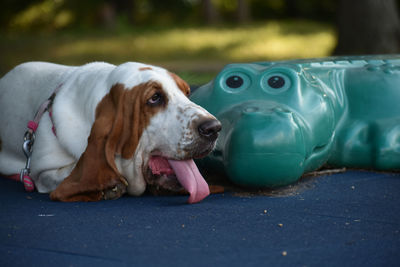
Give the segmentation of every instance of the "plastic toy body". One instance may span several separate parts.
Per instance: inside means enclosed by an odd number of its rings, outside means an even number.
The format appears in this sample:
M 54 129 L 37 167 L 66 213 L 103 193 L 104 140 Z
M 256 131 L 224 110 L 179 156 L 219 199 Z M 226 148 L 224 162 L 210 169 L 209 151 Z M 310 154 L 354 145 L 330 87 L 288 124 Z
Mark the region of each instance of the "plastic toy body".
M 256 63 L 252 64 L 232 64 L 225 67 L 212 82 L 201 87 L 192 94 L 191 100 L 205 108 L 219 119 L 223 126 L 215 151 L 199 164 L 211 171 L 224 171 L 233 182 L 247 186 L 273 187 L 285 185 L 297 181 L 303 173 L 315 170 L 324 165 L 387 170 L 400 169 L 400 56 L 365 56 L 363 57 L 338 57 L 319 59 Z

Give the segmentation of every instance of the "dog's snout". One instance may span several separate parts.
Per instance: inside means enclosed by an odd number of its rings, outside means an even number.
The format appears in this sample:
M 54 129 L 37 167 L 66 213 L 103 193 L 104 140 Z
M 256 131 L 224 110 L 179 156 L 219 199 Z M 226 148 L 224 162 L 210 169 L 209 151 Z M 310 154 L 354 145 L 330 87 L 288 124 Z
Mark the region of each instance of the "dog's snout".
M 211 120 L 202 121 L 198 127 L 198 131 L 200 135 L 201 136 L 208 139 L 212 141 L 216 139 L 218 137 L 218 133 L 221 129 L 221 124 L 218 120 L 214 119 L 209 119 Z

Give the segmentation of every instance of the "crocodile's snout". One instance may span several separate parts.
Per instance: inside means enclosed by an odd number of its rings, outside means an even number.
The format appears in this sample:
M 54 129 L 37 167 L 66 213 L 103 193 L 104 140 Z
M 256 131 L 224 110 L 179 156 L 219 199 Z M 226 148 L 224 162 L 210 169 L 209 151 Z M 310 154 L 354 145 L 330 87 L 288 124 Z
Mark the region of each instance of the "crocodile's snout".
M 230 114 L 239 113 L 236 120 L 231 126 L 231 131 L 224 133 L 228 135 L 224 137 L 225 143 L 223 160 L 227 173 L 233 182 L 248 186 L 260 186 L 273 187 L 288 184 L 297 180 L 300 175 L 304 172 L 304 161 L 306 157 L 302 130 L 297 122 L 296 114 L 281 107 L 265 108 L 265 106 L 248 105 L 250 106 L 242 106 L 239 112 L 236 108 L 235 112 L 227 112 L 226 115 Z

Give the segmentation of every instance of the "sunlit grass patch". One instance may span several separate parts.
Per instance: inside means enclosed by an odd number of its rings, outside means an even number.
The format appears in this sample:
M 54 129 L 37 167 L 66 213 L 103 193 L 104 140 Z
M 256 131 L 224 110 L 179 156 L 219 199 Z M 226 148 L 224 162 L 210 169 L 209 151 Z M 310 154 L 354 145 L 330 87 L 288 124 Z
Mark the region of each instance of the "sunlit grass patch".
M 204 83 L 225 64 L 235 62 L 261 61 L 311 57 L 321 57 L 328 56 L 334 48 L 336 40 L 334 29 L 329 25 L 306 21 L 273 21 L 243 26 L 193 27 L 140 28 L 117 33 L 108 32 L 63 33 L 35 36 L 24 35 L 0 36 L 0 48 L 3 54 L 0 63 L 0 72 L 4 73 L 18 63 L 34 60 L 41 60 L 76 65 L 82 64 L 93 61 L 106 61 L 117 64 L 127 61 L 140 61 L 165 66 L 192 79 L 197 83 Z
M 299 28 L 298 31 L 291 29 L 290 24 L 281 24 L 273 22 L 261 28 L 256 29 L 252 32 L 243 35 L 245 41 L 229 50 L 229 57 L 233 60 L 244 61 L 277 60 L 296 58 L 321 57 L 329 55 L 335 46 L 335 36 L 332 29 L 320 27 L 315 27 L 315 25 L 307 26 L 309 23 L 304 25 L 304 28 Z M 305 30 L 309 27 L 308 31 Z

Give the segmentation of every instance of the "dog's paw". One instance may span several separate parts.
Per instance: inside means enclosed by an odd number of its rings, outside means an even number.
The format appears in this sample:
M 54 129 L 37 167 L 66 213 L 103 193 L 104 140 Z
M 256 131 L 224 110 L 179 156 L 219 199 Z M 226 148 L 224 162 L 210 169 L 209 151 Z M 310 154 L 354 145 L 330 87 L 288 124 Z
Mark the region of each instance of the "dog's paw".
M 105 200 L 112 200 L 117 199 L 127 192 L 127 186 L 123 183 L 118 183 L 113 187 L 102 191 L 102 199 Z

